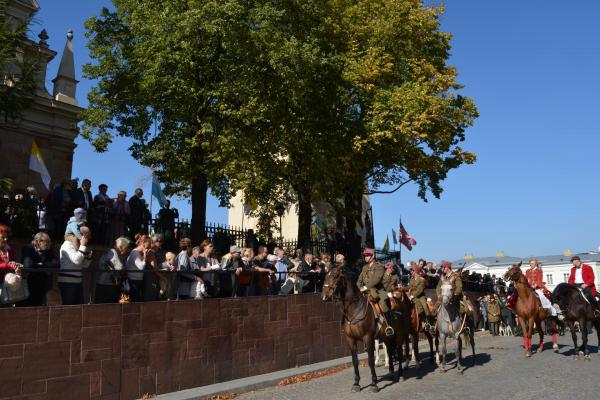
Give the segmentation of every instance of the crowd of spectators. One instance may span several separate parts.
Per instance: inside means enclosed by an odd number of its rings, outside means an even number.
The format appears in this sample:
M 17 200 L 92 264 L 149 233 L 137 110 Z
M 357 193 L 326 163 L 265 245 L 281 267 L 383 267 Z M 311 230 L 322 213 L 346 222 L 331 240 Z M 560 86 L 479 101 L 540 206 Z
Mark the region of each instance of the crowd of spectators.
M 22 305 L 41 305 L 46 303 L 46 294 L 57 281 L 63 304 L 80 304 L 84 302 L 83 273 L 92 273 L 91 298 L 98 303 L 215 297 L 270 295 L 320 291 L 325 274 L 334 263 L 344 263 L 346 232 L 342 229 L 325 228 L 323 234 L 326 247 L 318 257 L 299 248 L 287 255 L 285 249 L 264 243 L 249 229 L 241 240 L 218 226 L 209 238 L 201 243 L 191 243 L 189 224 L 177 223 L 179 216 L 168 200 L 153 220 L 142 190 L 138 187 L 130 198 L 121 190 L 114 199 L 108 195 L 108 185 L 100 184 L 95 195 L 91 193 L 92 182 L 85 178 L 79 187 L 78 180 L 64 180 L 42 202 L 31 187 L 15 197 L 16 203 L 1 206 L 0 220 L 4 233 L 0 232 L 0 267 L 4 271 L 19 272 L 20 265 L 25 266 L 30 296 Z M 504 293 L 504 282 L 494 276 L 463 272 L 464 290 Z M 21 260 L 16 261 L 8 243 L 9 226 L 29 232 L 35 239 L 22 250 Z M 426 274 L 429 288 L 435 288 L 441 274 L 440 265 L 420 259 L 418 263 Z M 408 268 L 396 263 L 393 270 L 408 284 L 410 270 L 416 262 L 411 262 Z M 97 246 L 103 254 L 92 255 L 92 244 Z M 52 269 L 60 268 L 57 279 L 53 280 Z M 52 240 L 61 243 L 57 252 L 53 249 Z M 243 243 L 246 247 L 240 248 L 235 243 Z

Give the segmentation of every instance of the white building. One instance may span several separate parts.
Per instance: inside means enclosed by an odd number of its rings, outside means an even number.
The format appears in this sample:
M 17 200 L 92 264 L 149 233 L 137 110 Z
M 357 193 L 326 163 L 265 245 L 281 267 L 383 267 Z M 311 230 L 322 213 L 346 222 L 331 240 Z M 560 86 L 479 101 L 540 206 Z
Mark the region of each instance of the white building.
M 582 262 L 591 266 L 594 270 L 596 287 L 600 289 L 600 253 L 594 252 L 574 254 L 567 252 L 562 255 L 540 256 L 522 258 L 518 257 L 504 256 L 501 252 L 495 257 L 469 258 L 452 262 L 455 269 L 456 268 L 464 267 L 464 270 L 471 271 L 482 274 L 488 273 L 497 277 L 501 278 L 512 265 L 523 262 L 522 269 L 524 273 L 529 267 L 529 258 L 536 258 L 543 270 L 544 280 L 547 288 L 551 291 L 560 283 L 567 282 L 572 266 L 570 260 L 573 255 L 579 256 Z
M 243 192 L 239 191 L 236 195 L 230 202 L 231 206 L 228 210 L 228 225 L 242 228 L 243 229 L 252 229 L 256 231 L 257 219 L 249 215 L 251 210 L 243 204 Z M 277 226 L 277 230 L 273 233 L 276 238 L 280 233 L 283 238 L 287 240 L 297 239 L 298 229 L 298 221 L 297 206 L 294 204 L 285 209 L 281 219 L 281 227 L 279 227 L 279 218 L 276 217 L 275 222 Z M 313 205 L 313 228 L 320 230 L 325 227 L 336 229 L 336 218 L 331 208 L 326 204 Z M 372 212 L 369 195 L 363 195 L 362 207 L 363 213 L 362 217 L 363 227 L 357 227 L 357 234 L 362 237 L 363 246 L 367 238 L 373 238 L 372 227 Z

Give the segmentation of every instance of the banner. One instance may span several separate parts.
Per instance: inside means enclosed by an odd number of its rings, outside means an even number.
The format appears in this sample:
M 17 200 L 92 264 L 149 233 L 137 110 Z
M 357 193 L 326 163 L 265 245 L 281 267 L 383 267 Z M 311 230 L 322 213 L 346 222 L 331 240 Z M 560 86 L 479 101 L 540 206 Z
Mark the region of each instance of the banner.
M 31 152 L 29 164 L 29 169 L 39 173 L 44 184 L 47 189 L 50 190 L 51 177 L 46 167 L 44 162 L 39 148 L 36 143 L 35 138 L 32 142 Z

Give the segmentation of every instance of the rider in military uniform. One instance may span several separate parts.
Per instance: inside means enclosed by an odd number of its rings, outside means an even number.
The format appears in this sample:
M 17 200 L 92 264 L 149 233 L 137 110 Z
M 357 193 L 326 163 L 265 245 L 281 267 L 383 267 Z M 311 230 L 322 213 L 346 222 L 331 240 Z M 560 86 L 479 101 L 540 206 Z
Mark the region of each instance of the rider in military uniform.
M 431 313 L 428 306 L 425 294 L 425 290 L 427 282 L 422 273 L 422 268 L 416 264 L 413 264 L 411 280 L 409 282 L 409 297 L 414 304 L 418 314 L 419 314 L 421 320 L 426 320 L 430 327 L 434 325 Z
M 384 288 L 383 281 L 385 270 L 383 266 L 374 259 L 374 250 L 367 248 L 363 250 L 363 255 L 365 262 L 362 271 L 357 281 L 357 285 L 362 293 L 366 293 L 367 292 L 378 302 L 387 322 L 386 335 L 390 336 L 394 334 L 394 331 L 392 327 L 392 315 L 386 303 L 388 295 Z
M 454 298 L 450 300 L 453 302 L 458 301 L 460 305 L 460 314 L 463 315 L 466 311 L 466 309 L 463 301 L 461 301 L 463 296 L 463 288 L 462 279 L 459 273 L 452 271 L 452 263 L 443 260 L 442 265 L 442 273 L 444 278 L 449 279 L 454 275 L 454 283 L 453 292 Z M 442 279 L 440 279 L 436 288 L 437 302 L 435 309 L 438 308 L 441 301 L 441 295 Z

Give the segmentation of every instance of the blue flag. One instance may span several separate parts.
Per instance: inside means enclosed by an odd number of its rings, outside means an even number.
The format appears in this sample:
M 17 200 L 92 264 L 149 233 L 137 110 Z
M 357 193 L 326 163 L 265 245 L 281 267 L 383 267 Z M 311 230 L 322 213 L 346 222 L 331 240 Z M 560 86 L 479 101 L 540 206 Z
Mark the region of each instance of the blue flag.
M 166 201 L 166 197 L 162 191 L 158 178 L 153 172 L 152 177 L 152 196 L 153 196 L 157 199 L 159 204 L 160 204 L 161 208 L 165 206 Z
M 397 239 L 398 237 L 394 229 L 392 227 L 392 236 L 394 245 L 398 244 L 398 239 Z

